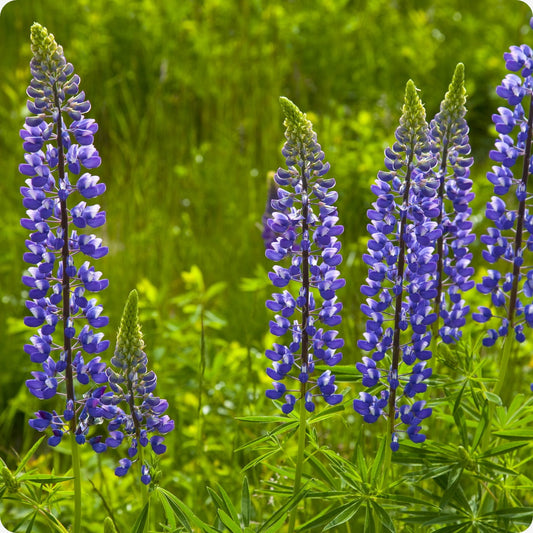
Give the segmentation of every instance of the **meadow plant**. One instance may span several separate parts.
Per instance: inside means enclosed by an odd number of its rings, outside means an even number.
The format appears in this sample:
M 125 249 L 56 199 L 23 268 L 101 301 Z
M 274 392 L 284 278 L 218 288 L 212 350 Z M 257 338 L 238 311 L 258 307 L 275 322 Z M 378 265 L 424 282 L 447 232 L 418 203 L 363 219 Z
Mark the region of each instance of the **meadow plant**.
M 482 253 L 483 259 L 492 266 L 477 287 L 479 292 L 489 296 L 493 308 L 482 306 L 472 318 L 481 323 L 497 323 L 496 327 L 488 328 L 482 344 L 487 347 L 494 346 L 500 337 L 505 339 L 501 362 L 501 371 L 495 392 L 499 394 L 506 384 L 507 372 L 511 365 L 513 339 L 522 344 L 526 339 L 526 328 L 533 328 L 533 272 L 530 255 L 533 250 L 533 214 L 531 210 L 532 195 L 528 190 L 528 182 L 533 169 L 531 153 L 533 114 L 533 53 L 529 45 L 518 46 L 512 46 L 504 56 L 506 67 L 512 73 L 506 75 L 496 90 L 497 94 L 506 101 L 507 106 L 498 107 L 498 113 L 491 116 L 499 136 L 489 155 L 496 164 L 487 174 L 487 178 L 493 186 L 494 195 L 486 205 L 485 217 L 493 224 L 481 238 L 485 248 Z M 515 177 L 513 169 L 518 163 L 519 168 Z
M 336 290 L 344 286 L 345 282 L 336 267 L 341 263 L 340 242 L 337 238 L 342 232 L 334 203 L 339 195 L 333 190 L 335 179 L 324 177 L 330 167 L 329 163 L 323 163 L 324 156 L 309 119 L 289 100 L 281 97 L 281 105 L 285 114 L 286 142 L 282 150 L 288 169 L 279 168 L 274 178 L 277 185 L 277 199 L 272 200 L 273 213 L 267 224 L 277 237 L 266 251 L 266 256 L 273 261 L 289 261 L 290 267 L 275 265 L 269 277 L 275 288 L 284 288 L 292 282 L 297 288 L 295 297 L 288 289 L 274 295 L 265 303 L 269 309 L 277 313 L 270 323 L 270 332 L 277 337 L 291 336 L 287 344 L 275 343 L 272 350 L 267 350 L 266 355 L 272 362 L 266 373 L 274 380 L 273 388 L 266 393 L 269 399 L 285 399 L 281 409 L 286 415 L 293 410 L 297 400 L 301 400 L 306 410 L 313 413 L 315 406 L 315 398 L 322 397 L 327 404 L 334 405 L 342 401 L 342 395 L 336 393 L 335 377 L 328 368 L 315 378 L 315 364 L 320 361 L 333 368 L 342 358 L 342 353 L 336 351 L 344 345 L 336 330 L 329 329 L 341 323 L 342 304 L 337 301 Z M 282 381 L 289 378 L 289 389 Z M 297 317 L 289 321 L 296 311 Z
M 284 290 L 273 294 L 266 304 L 268 308 L 278 314 L 270 322 L 270 332 L 276 336 L 290 339 L 284 343 L 274 343 L 273 349 L 266 351 L 266 355 L 272 362 L 272 367 L 267 368 L 267 375 L 274 380 L 272 389 L 266 392 L 267 397 L 274 400 L 283 399 L 282 412 L 288 415 L 300 401 L 299 445 L 294 490 L 295 495 L 300 487 L 306 432 L 306 412 L 314 412 L 316 398 L 321 397 L 329 406 L 342 402 L 342 395 L 336 392 L 335 377 L 329 368 L 316 376 L 316 364 L 321 363 L 329 367 L 335 366 L 343 357 L 338 350 L 345 344 L 333 327 L 341 323 L 342 304 L 337 301 L 336 291 L 345 285 L 337 267 L 343 259 L 340 253 L 341 244 L 337 237 L 343 232 L 335 205 L 338 195 L 333 189 L 336 180 L 325 176 L 331 165 L 323 162 L 325 155 L 318 143 L 310 121 L 289 99 L 283 97 L 279 100 L 285 116 L 286 140 L 282 152 L 286 160 L 287 169 L 279 168 L 274 178 L 277 187 L 277 199 L 271 200 L 272 216 L 266 223 L 277 237 L 266 251 L 266 256 L 273 261 L 286 261 L 288 266 L 275 265 L 269 277 L 274 286 L 280 289 L 288 286 L 294 291 Z M 289 523 L 289 532 L 294 530 L 296 510 Z
M 434 177 L 432 169 L 435 165 L 424 109 L 414 84 L 411 80 L 407 83 L 402 116 L 395 134 L 396 143 L 385 151 L 385 171 L 380 171 L 372 189 L 378 198 L 368 213 L 370 219 L 368 253 L 362 258 L 369 267 L 367 282 L 361 289 L 368 302 L 360 307 L 368 319 L 363 339 L 358 342 L 359 348 L 373 353 L 355 366 L 363 375 L 363 386 L 374 387 L 383 379 L 386 387 L 378 396 L 363 391 L 354 402 L 354 409 L 361 414 L 366 422 L 374 423 L 382 416 L 388 416 L 392 450 L 399 448 L 399 425 L 396 421 L 399 416 L 407 427 L 406 433 L 413 442 L 423 442 L 426 437 L 420 431 L 420 423 L 432 413 L 423 400 L 413 403 L 401 402 L 427 390 L 426 380 L 433 373 L 426 365 L 431 356 L 431 324 L 437 319 L 433 302 L 437 295 L 435 278 L 438 258 L 435 252 L 435 243 L 441 236 L 442 230 L 436 220 L 440 212 L 437 194 L 438 182 Z M 376 367 L 390 353 L 390 365 L 384 372 Z

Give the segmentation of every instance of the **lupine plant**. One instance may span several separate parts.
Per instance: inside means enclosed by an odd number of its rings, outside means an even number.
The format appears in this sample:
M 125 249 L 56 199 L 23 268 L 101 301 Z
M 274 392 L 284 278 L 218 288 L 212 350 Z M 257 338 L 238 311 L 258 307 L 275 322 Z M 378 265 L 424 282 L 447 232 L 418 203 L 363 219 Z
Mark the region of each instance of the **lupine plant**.
M 36 397 L 44 401 L 60 395 L 63 404 L 60 412 L 39 410 L 29 424 L 40 432 L 50 428 L 53 434 L 47 441 L 52 446 L 59 444 L 65 432 L 70 434 L 75 488 L 74 531 L 80 531 L 81 499 L 79 454 L 77 446 L 84 443 L 90 427 L 114 416 L 117 410 L 100 402 L 107 380 L 106 365 L 98 354 L 106 350 L 110 343 L 92 329 L 106 326 L 108 321 L 96 299 L 87 297 L 89 292 L 99 292 L 107 287 L 108 282 L 83 256 L 96 260 L 104 256 L 108 250 L 97 236 L 86 231 L 104 225 L 105 217 L 98 204 L 86 203 L 105 192 L 105 185 L 99 182 L 99 177 L 81 170 L 97 168 L 101 160 L 92 142 L 98 127 L 94 120 L 84 118 L 90 107 L 83 91 L 79 91 L 80 78 L 65 58 L 62 48 L 45 28 L 35 22 L 31 30 L 32 51 L 31 70 L 33 78 L 28 89 L 28 109 L 30 114 L 21 133 L 26 154 L 19 171 L 26 177 L 26 186 L 21 188 L 26 215 L 20 224 L 31 232 L 24 259 L 30 266 L 22 281 L 30 290 L 26 305 L 31 315 L 24 320 L 27 326 L 39 328 L 24 349 L 34 363 L 41 365 L 41 370 L 32 372 L 34 378 L 27 381 L 28 389 Z
M 329 406 L 342 402 L 342 395 L 336 392 L 335 377 L 328 368 L 318 374 L 317 363 L 333 368 L 341 359 L 343 354 L 337 351 L 345 344 L 338 336 L 338 331 L 330 328 L 340 325 L 342 304 L 337 301 L 336 291 L 346 284 L 336 267 L 343 261 L 340 253 L 341 243 L 337 238 L 343 231 L 335 205 L 338 195 L 333 189 L 335 182 L 334 178 L 325 177 L 331 165 L 323 162 L 325 156 L 308 119 L 289 99 L 281 98 L 280 102 L 285 116 L 286 138 L 282 151 L 288 169 L 279 168 L 274 178 L 277 185 L 277 198 L 271 201 L 273 212 L 267 224 L 277 237 L 266 251 L 266 256 L 276 262 L 285 261 L 287 266 L 275 265 L 269 277 L 276 288 L 290 288 L 273 294 L 266 304 L 269 309 L 277 313 L 270 323 L 270 333 L 287 340 L 275 344 L 265 353 L 273 365 L 267 369 L 268 376 L 274 380 L 272 389 L 267 391 L 267 397 L 274 400 L 283 399 L 282 412 L 288 415 L 299 400 L 300 433 L 295 492 L 299 489 L 306 428 L 305 424 L 306 412 L 314 412 L 316 398 L 322 398 Z M 292 514 L 289 529 L 293 531 L 295 514 Z
M 511 73 L 506 75 L 496 92 L 508 104 L 498 108 L 498 113 L 491 116 L 499 136 L 489 155 L 496 164 L 486 176 L 493 186 L 494 196 L 487 202 L 485 216 L 492 224 L 480 240 L 486 247 L 482 252 L 484 260 L 492 266 L 477 287 L 479 292 L 490 296 L 492 307 L 482 306 L 474 316 L 475 320 L 482 323 L 489 322 L 496 326 L 487 330 L 483 345 L 489 347 L 494 346 L 500 337 L 504 339 L 500 374 L 495 391 L 498 395 L 507 384 L 507 373 L 510 367 L 513 342 L 522 343 L 526 340 L 526 331 L 533 326 L 533 270 L 531 264 L 531 253 L 533 249 L 533 214 L 531 210 L 531 195 L 528 191 L 528 182 L 533 169 L 533 161 L 531 151 L 533 116 L 533 53 L 530 47 L 525 45 L 513 46 L 504 56 L 506 67 Z M 512 169 L 518 164 L 517 176 Z
M 438 183 L 433 174 L 435 163 L 424 109 L 414 84 L 411 80 L 407 83 L 402 116 L 395 134 L 396 143 L 385 151 L 385 171 L 380 171 L 372 189 L 378 198 L 368 213 L 370 219 L 368 253 L 362 257 L 369 268 L 367 283 L 361 288 L 368 301 L 360 308 L 368 318 L 364 340 L 359 341 L 358 346 L 363 350 L 371 352 L 371 357 L 366 357 L 356 366 L 363 375 L 363 386 L 374 387 L 383 380 L 385 387 L 377 395 L 364 392 L 354 402 L 354 409 L 361 414 L 366 422 L 375 423 L 382 415 L 388 417 L 392 450 L 399 448 L 399 419 L 407 426 L 406 433 L 413 442 L 423 442 L 426 437 L 420 431 L 420 423 L 432 413 L 423 400 L 412 403 L 404 401 L 427 389 L 426 382 L 432 372 L 427 363 L 431 356 L 431 325 L 436 319 L 433 302 L 437 295 L 436 281 L 437 259 L 435 244 L 443 232 L 437 221 L 440 212 L 437 194 Z M 384 360 L 387 367 L 383 370 L 377 369 L 377 363 Z

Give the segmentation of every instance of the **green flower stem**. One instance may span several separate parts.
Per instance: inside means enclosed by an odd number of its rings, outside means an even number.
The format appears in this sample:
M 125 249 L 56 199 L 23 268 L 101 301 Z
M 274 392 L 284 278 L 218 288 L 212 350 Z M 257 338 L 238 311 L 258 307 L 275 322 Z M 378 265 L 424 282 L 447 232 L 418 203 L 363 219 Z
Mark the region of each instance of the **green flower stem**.
M 74 482 L 74 509 L 72 533 L 81 533 L 82 502 L 81 483 L 81 478 L 80 455 L 78 445 L 75 439 L 75 435 L 71 432 L 70 437 L 72 456 L 72 466 Z
M 300 488 L 304 461 L 304 455 L 306 440 L 307 418 L 307 412 L 305 408 L 305 402 L 306 384 L 302 382 L 301 387 L 300 412 L 299 417 L 298 444 L 298 452 L 296 466 L 294 485 L 293 492 L 293 496 L 296 495 Z M 289 533 L 293 533 L 295 527 L 298 511 L 297 506 L 291 512 L 289 524 Z

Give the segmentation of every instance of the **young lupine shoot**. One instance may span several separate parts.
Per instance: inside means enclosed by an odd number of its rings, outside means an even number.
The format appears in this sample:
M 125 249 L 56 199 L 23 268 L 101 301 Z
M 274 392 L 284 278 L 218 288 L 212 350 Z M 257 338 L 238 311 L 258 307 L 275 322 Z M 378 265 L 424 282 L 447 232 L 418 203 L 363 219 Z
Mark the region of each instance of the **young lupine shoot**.
M 520 344 L 526 340 L 525 328 L 533 328 L 533 269 L 531 264 L 533 248 L 533 224 L 532 195 L 528 191 L 528 181 L 533 170 L 533 162 L 531 154 L 533 115 L 533 53 L 529 45 L 511 46 L 510 52 L 504 54 L 507 69 L 513 73 L 506 75 L 496 93 L 509 104 L 498 108 L 498 114 L 494 114 L 492 118 L 499 136 L 495 143 L 495 149 L 490 152 L 490 158 L 496 163 L 486 177 L 494 186 L 494 194 L 486 207 L 486 217 L 493 224 L 481 238 L 481 242 L 487 247 L 482 253 L 485 260 L 496 268 L 489 269 L 477 288 L 482 294 L 490 295 L 492 307 L 479 307 L 479 312 L 472 315 L 475 320 L 482 323 L 490 321 L 498 324 L 487 331 L 483 344 L 490 347 L 500 338 L 506 339 L 503 352 L 499 379 L 495 392 L 499 393 L 503 386 L 510 357 L 512 337 Z M 512 169 L 517 163 L 521 166 L 516 177 Z
M 115 472 L 116 476 L 125 476 L 137 456 L 140 464 L 141 480 L 145 485 L 151 482 L 153 475 L 149 465 L 144 459 L 143 449 L 149 445 L 157 456 L 166 451 L 163 434 L 170 432 L 174 427 L 174 421 L 164 414 L 169 405 L 167 401 L 153 395 L 157 381 L 155 373 L 147 368 L 147 357 L 144 351 L 144 343 L 138 317 L 138 292 L 134 290 L 129 295 L 122 317 L 115 350 L 111 363 L 114 368 L 108 367 L 107 373 L 113 394 L 105 394 L 101 401 L 116 407 L 117 415 L 109 424 L 109 436 L 105 441 L 100 440 L 92 447 L 98 452 L 104 451 L 107 447 L 118 448 L 124 439 L 129 440 L 128 457 L 120 460 Z
M 343 231 L 334 203 L 339 195 L 333 190 L 335 179 L 324 177 L 330 167 L 328 163 L 323 163 L 324 156 L 309 119 L 289 100 L 283 97 L 280 101 L 285 116 L 286 140 L 282 153 L 286 159 L 287 169 L 279 168 L 274 179 L 278 186 L 276 199 L 271 201 L 272 213 L 267 224 L 276 237 L 266 251 L 266 256 L 273 261 L 284 262 L 285 266 L 275 265 L 269 277 L 275 287 L 283 290 L 272 295 L 272 299 L 266 302 L 267 307 L 277 314 L 270 324 L 270 333 L 283 339 L 265 354 L 272 362 L 272 367 L 267 369 L 267 374 L 274 380 L 273 388 L 265 394 L 272 399 L 284 399 L 282 410 L 286 415 L 291 412 L 298 401 L 305 402 L 305 409 L 310 412 L 314 411 L 316 398 L 321 397 L 332 406 L 342 400 L 342 395 L 336 393 L 335 377 L 328 368 L 316 377 L 316 363 L 332 367 L 341 360 L 342 354 L 337 351 L 345 344 L 338 336 L 338 331 L 330 328 L 340 325 L 342 304 L 337 301 L 336 290 L 344 286 L 345 282 L 337 268 L 342 260 L 340 252 L 341 244 L 337 238 Z
M 436 319 L 434 300 L 437 295 L 436 281 L 437 257 L 434 247 L 442 232 L 436 220 L 440 213 L 437 191 L 439 184 L 432 170 L 436 163 L 423 107 L 413 82 L 408 80 L 400 124 L 395 133 L 396 142 L 384 152 L 386 171 L 380 171 L 372 190 L 377 197 L 368 213 L 370 221 L 368 251 L 362 258 L 369 267 L 367 282 L 361 289 L 367 300 L 360 308 L 368 318 L 363 340 L 357 342 L 360 349 L 373 353 L 355 366 L 363 375 L 363 385 L 370 388 L 381 387 L 379 395 L 362 392 L 354 402 L 354 409 L 361 414 L 366 422 L 373 423 L 383 416 L 388 418 L 392 450 L 398 450 L 400 425 L 405 424 L 407 436 L 414 442 L 423 442 L 426 437 L 420 433 L 420 423 L 432 413 L 423 400 L 411 403 L 416 394 L 425 392 L 427 387 L 425 380 L 431 376 L 432 370 L 426 366 L 431 356 L 430 345 L 432 336 L 430 326 Z M 379 369 L 377 363 L 385 362 L 385 369 Z
M 87 294 L 105 289 L 108 283 L 83 256 L 98 260 L 108 252 L 101 239 L 89 232 L 105 223 L 105 212 L 100 211 L 100 205 L 87 203 L 105 191 L 105 185 L 83 168 L 90 170 L 100 165 L 100 158 L 92 142 L 98 127 L 94 120 L 83 117 L 91 109 L 83 91 L 79 91 L 80 78 L 66 61 L 62 48 L 41 24 L 34 23 L 31 29 L 31 45 L 33 56 L 30 65 L 33 78 L 27 90 L 29 116 L 21 133 L 26 154 L 19 170 L 27 179 L 21 190 L 27 217 L 21 220 L 22 226 L 31 232 L 26 244 L 25 262 L 31 265 L 22 280 L 29 289 L 29 298 L 26 305 L 31 314 L 23 320 L 27 326 L 39 328 L 24 349 L 33 362 L 41 365 L 42 370 L 32 372 L 34 378 L 26 382 L 31 393 L 39 399 L 47 400 L 57 395 L 64 399 L 61 411 L 38 411 L 29 424 L 40 432 L 51 428 L 50 446 L 57 446 L 67 430 L 74 436 L 78 444 L 84 443 L 89 427 L 115 415 L 115 407 L 102 405 L 100 401 L 107 381 L 106 366 L 98 355 L 110 345 L 96 329 L 108 325 L 108 318 L 102 315 L 103 307 Z M 78 390 L 81 386 L 88 387 L 83 395 Z
M 438 330 L 440 339 L 446 343 L 456 342 L 461 336 L 461 328 L 465 325 L 469 307 L 462 298 L 462 293 L 467 291 L 475 285 L 474 281 L 469 279 L 474 271 L 470 264 L 473 256 L 468 247 L 475 239 L 475 235 L 471 234 L 472 224 L 469 219 L 472 211 L 468 203 L 475 197 L 471 190 L 472 182 L 469 178 L 469 168 L 473 163 L 473 158 L 469 157 L 470 151 L 467 122 L 464 117 L 466 113 L 466 91 L 464 87 L 464 66 L 460 62 L 456 68 L 452 81 L 441 105 L 440 111 L 430 123 L 429 134 L 433 152 L 437 160 L 436 176 L 439 184 L 438 195 L 441 207 L 437 221 L 443 232 L 437 242 L 438 263 L 437 268 L 437 295 L 435 301 L 435 312 L 444 324 Z M 438 319 L 434 325 L 439 326 Z

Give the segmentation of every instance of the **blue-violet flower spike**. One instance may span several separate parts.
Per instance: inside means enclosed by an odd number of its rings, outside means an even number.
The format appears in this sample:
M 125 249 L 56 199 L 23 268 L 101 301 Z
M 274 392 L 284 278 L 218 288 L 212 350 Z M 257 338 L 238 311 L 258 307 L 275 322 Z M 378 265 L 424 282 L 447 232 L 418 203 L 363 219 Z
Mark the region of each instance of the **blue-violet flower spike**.
M 433 172 L 436 160 L 432 153 L 425 111 L 413 82 L 408 80 L 402 116 L 395 134 L 396 142 L 385 151 L 385 171 L 380 171 L 372 190 L 377 198 L 367 213 L 370 220 L 368 250 L 363 259 L 369 268 L 366 283 L 360 290 L 368 299 L 360 308 L 367 317 L 365 337 L 358 342 L 358 348 L 372 353 L 355 366 L 363 375 L 363 384 L 368 387 L 380 387 L 379 395 L 362 392 L 353 405 L 366 422 L 373 423 L 383 416 L 388 417 L 392 450 L 398 450 L 400 423 L 407 425 L 406 434 L 414 442 L 422 442 L 426 436 L 419 434 L 421 420 L 431 414 L 431 409 L 423 410 L 424 416 L 415 416 L 421 403 L 410 401 L 416 394 L 425 392 L 427 386 L 425 382 L 431 375 L 431 368 L 426 368 L 427 360 L 431 358 L 430 344 L 432 336 L 430 326 L 436 319 L 433 302 L 437 294 L 436 281 L 437 256 L 434 247 L 441 234 L 441 229 L 436 220 L 440 212 L 437 194 L 438 182 Z M 377 363 L 385 360 L 385 368 L 378 368 Z
M 461 336 L 461 328 L 466 324 L 466 317 L 470 309 L 462 298 L 462 294 L 474 287 L 475 282 L 469 278 L 475 273 L 470 264 L 473 256 L 468 247 L 475 239 L 475 234 L 471 233 L 473 223 L 469 220 L 472 210 L 469 204 L 475 196 L 471 190 L 470 167 L 473 163 L 473 158 L 469 157 L 470 151 L 467 122 L 464 117 L 466 113 L 466 91 L 464 87 L 464 65 L 460 62 L 456 67 L 452 81 L 441 105 L 440 111 L 430 123 L 429 134 L 432 145 L 432 150 L 437 159 L 437 177 L 439 184 L 438 195 L 441 207 L 437 221 L 443 232 L 437 242 L 438 263 L 437 268 L 438 283 L 435 310 L 437 317 L 442 319 L 443 325 L 439 329 L 439 335 L 443 342 L 450 343 L 457 341 Z M 440 324 L 436 320 L 435 327 Z
M 487 269 L 487 274 L 477 286 L 478 291 L 491 297 L 490 307 L 480 307 L 479 312 L 473 314 L 473 318 L 482 324 L 489 321 L 498 322 L 488 330 L 482 343 L 486 346 L 493 346 L 500 337 L 513 336 L 520 344 L 527 338 L 524 329 L 533 327 L 533 272 L 531 266 L 533 247 L 533 221 L 532 196 L 528 191 L 528 181 L 533 169 L 533 159 L 531 153 L 533 114 L 533 51 L 528 45 L 512 46 L 504 56 L 506 67 L 510 72 L 496 89 L 497 94 L 506 100 L 507 106 L 502 106 L 492 118 L 499 136 L 495 143 L 495 149 L 489 152 L 490 157 L 496 164 L 486 176 L 493 185 L 494 194 L 486 207 L 486 218 L 492 223 L 480 241 L 486 246 L 482 253 L 484 260 L 495 268 Z M 515 177 L 513 169 L 518 161 L 521 166 L 518 171 L 519 175 Z
M 19 170 L 26 178 L 26 185 L 21 188 L 26 215 L 20 222 L 30 233 L 23 260 L 30 265 L 22 280 L 29 290 L 29 298 L 26 304 L 30 314 L 24 321 L 27 326 L 38 328 L 24 349 L 34 363 L 41 365 L 42 370 L 32 372 L 34 378 L 26 382 L 31 393 L 39 399 L 49 399 L 57 395 L 64 397 L 63 413 L 39 411 L 29 425 L 40 431 L 51 429 L 50 445 L 57 446 L 66 430 L 74 434 L 78 443 L 84 443 L 88 427 L 116 414 L 114 407 L 101 407 L 100 399 L 107 381 L 106 366 L 99 356 L 110 344 L 94 331 L 108 324 L 108 318 L 103 315 L 103 307 L 87 294 L 105 289 L 108 283 L 83 255 L 96 260 L 108 252 L 101 239 L 89 232 L 105 224 L 105 212 L 100 211 L 100 206 L 89 201 L 105 192 L 105 185 L 96 177 L 82 169 L 92 170 L 100 165 L 100 158 L 92 142 L 98 127 L 94 120 L 83 117 L 91 108 L 83 92 L 79 90 L 80 78 L 65 58 L 62 48 L 45 28 L 35 22 L 30 30 L 33 56 L 30 65 L 33 77 L 27 91 L 29 98 L 27 105 L 31 115 L 27 117 L 21 135 L 26 153 Z M 83 395 L 76 390 L 82 385 L 91 387 Z
M 157 379 L 155 373 L 147 369 L 147 361 L 138 315 L 138 291 L 132 290 L 127 300 L 122 317 L 115 350 L 111 363 L 114 368 L 107 367 L 107 375 L 112 392 L 105 395 L 102 400 L 105 404 L 112 405 L 118 410 L 117 416 L 109 423 L 110 437 L 103 443 L 107 447 L 118 447 L 125 438 L 129 442 L 128 457 L 121 460 L 115 472 L 117 476 L 125 475 L 132 463 L 131 459 L 138 455 L 141 463 L 141 481 L 148 485 L 151 479 L 150 468 L 143 460 L 143 452 L 149 443 L 153 452 L 158 456 L 166 451 L 163 435 L 174 429 L 174 421 L 164 414 L 168 407 L 168 402 L 154 395 Z
M 336 180 L 325 177 L 330 165 L 323 162 L 324 154 L 308 119 L 290 100 L 282 97 L 280 101 L 285 117 L 286 141 L 282 150 L 288 169 L 279 168 L 274 179 L 278 186 L 276 199 L 271 201 L 272 213 L 267 224 L 276 237 L 266 251 L 267 258 L 284 264 L 274 266 L 269 278 L 278 290 L 265 305 L 276 314 L 270 324 L 270 333 L 281 338 L 266 355 L 273 363 L 266 373 L 273 381 L 273 388 L 266 393 L 268 398 L 284 400 L 282 411 L 287 414 L 293 410 L 297 400 L 305 402 L 305 408 L 310 412 L 315 409 L 315 398 L 322 397 L 330 406 L 342 401 L 342 395 L 336 393 L 335 377 L 328 368 L 316 377 L 315 364 L 333 367 L 341 360 L 342 354 L 338 350 L 345 344 L 338 336 L 338 331 L 332 328 L 340 324 L 342 304 L 337 300 L 336 291 L 346 284 L 337 268 L 342 260 L 340 252 L 341 244 L 337 237 L 343 232 L 335 205 L 338 195 L 333 189 Z

